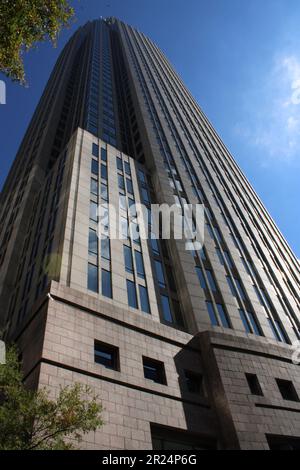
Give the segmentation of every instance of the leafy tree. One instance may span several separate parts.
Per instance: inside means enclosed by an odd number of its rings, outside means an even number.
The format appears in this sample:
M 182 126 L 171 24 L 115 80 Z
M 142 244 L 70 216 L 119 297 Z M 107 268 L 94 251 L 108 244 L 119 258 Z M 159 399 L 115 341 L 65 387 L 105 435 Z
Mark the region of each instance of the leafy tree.
M 0 5 L 0 71 L 4 73 L 13 80 L 25 83 L 25 74 L 23 60 L 23 56 L 24 52 L 35 46 L 37 42 L 48 40 L 49 38 L 55 46 L 58 34 L 62 28 L 69 25 L 70 21 L 74 14 L 74 11 L 67 0 L 1 0 Z
M 23 383 L 16 348 L 10 347 L 7 352 L 6 365 L 0 365 L 0 450 L 66 450 L 75 448 L 73 442 L 81 443 L 83 435 L 98 428 L 103 424 L 101 417 L 102 406 L 98 401 L 98 397 L 94 396 L 90 388 L 77 384 L 69 387 L 61 388 L 56 400 L 50 399 L 47 390 L 32 391 L 26 388 Z

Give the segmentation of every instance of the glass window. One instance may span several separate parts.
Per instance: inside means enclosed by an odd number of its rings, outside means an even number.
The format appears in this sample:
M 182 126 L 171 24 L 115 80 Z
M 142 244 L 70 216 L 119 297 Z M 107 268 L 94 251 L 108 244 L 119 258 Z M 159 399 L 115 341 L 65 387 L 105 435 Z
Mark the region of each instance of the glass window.
M 135 251 L 135 258 L 137 273 L 139 277 L 144 278 L 145 278 L 145 274 L 143 258 L 142 253 L 136 250 Z
M 263 394 L 258 378 L 255 374 L 245 374 L 249 387 L 250 390 L 252 395 L 259 396 L 263 396 Z
M 97 161 L 93 159 L 92 158 L 91 166 L 91 170 L 93 174 L 98 176 L 99 170 L 99 166 L 98 161 Z
M 94 179 L 91 179 L 91 194 L 96 195 L 98 195 L 98 181 Z
M 154 254 L 159 255 L 160 251 L 159 253 L 159 247 L 158 240 L 156 238 L 152 238 L 155 237 L 155 234 L 152 233 L 151 235 L 150 242 L 152 250 Z
M 126 218 L 122 217 L 121 218 L 121 238 L 124 239 L 128 239 L 128 220 Z
M 107 166 L 103 164 L 101 164 L 101 178 L 106 179 L 107 179 L 108 174 L 107 173 Z
M 139 168 L 138 175 L 139 179 L 142 183 L 146 184 L 146 182 L 145 173 L 140 169 Z
M 134 198 L 130 198 L 129 196 L 128 200 L 129 208 L 129 213 L 131 217 L 136 217 L 137 213 L 136 211 L 136 207 L 135 205 L 136 203 Z
M 105 162 L 107 161 L 107 151 L 106 149 L 102 147 L 101 150 L 101 160 Z
M 98 238 L 97 233 L 95 230 L 89 229 L 89 253 L 97 255 L 98 253 Z
M 106 270 L 102 269 L 102 295 L 108 298 L 112 298 L 112 289 L 111 272 Z
M 97 293 L 98 291 L 98 267 L 89 263 L 88 266 L 88 288 L 89 290 Z
M 143 359 L 144 377 L 156 383 L 158 383 L 166 385 L 166 380 L 164 366 L 162 362 L 154 360 L 149 358 L 143 357 Z
M 234 297 L 237 297 L 237 294 L 236 289 L 231 278 L 228 276 L 226 276 L 227 282 L 231 292 Z
M 221 244 L 223 240 L 222 237 L 222 236 L 219 229 L 216 227 L 214 227 L 215 233 L 215 237 Z
M 119 157 L 116 158 L 117 164 L 117 168 L 118 170 L 123 172 L 123 163 L 121 158 Z
M 97 222 L 98 218 L 97 220 L 97 215 L 98 207 L 97 203 L 96 203 L 92 201 L 90 201 L 90 219 Z
M 280 379 L 276 379 L 277 384 L 283 399 L 289 401 L 299 402 L 299 397 L 293 383 L 291 381 L 287 380 Z
M 101 238 L 101 256 L 103 259 L 110 260 L 111 256 L 110 251 L 110 241 L 108 237 L 104 237 L 106 238 Z
M 149 313 L 150 315 L 150 306 L 149 302 L 148 291 L 146 287 L 139 285 L 140 302 L 141 306 L 141 310 L 146 313 Z
M 120 209 L 126 210 L 127 208 L 126 196 L 122 194 L 120 194 L 119 197 L 119 205 Z
M 119 352 L 118 348 L 102 343 L 95 341 L 95 351 L 94 349 L 95 357 L 95 363 L 100 364 L 109 369 L 115 370 L 119 370 Z
M 197 373 L 185 370 L 184 373 L 185 377 L 186 385 L 187 388 L 190 393 L 196 393 L 200 395 L 204 395 L 203 390 L 203 376 Z
M 212 302 L 206 301 L 207 309 L 212 326 L 219 326 L 219 325 L 214 309 Z
M 133 185 L 131 180 L 127 178 L 126 179 L 126 185 L 127 191 L 129 194 L 133 194 Z
M 108 186 L 106 184 L 102 183 L 101 184 L 101 199 L 105 201 L 108 201 Z
M 207 229 L 211 238 L 211 239 L 215 240 L 214 232 L 213 231 L 212 227 L 208 224 L 206 224 Z
M 137 301 L 137 297 L 135 283 L 129 280 L 127 280 L 127 287 L 128 305 L 131 307 L 137 309 L 138 307 Z
M 236 285 L 239 292 L 240 296 L 243 300 L 246 300 L 246 296 L 243 288 L 239 280 L 237 279 L 235 279 Z
M 242 256 L 241 259 L 241 260 L 246 271 L 249 276 L 251 276 L 251 272 L 248 265 L 246 261 Z
M 224 253 L 224 256 L 230 269 L 233 269 L 233 264 L 230 254 L 226 251 L 222 252 Z
M 224 262 L 222 251 L 221 252 L 220 248 L 216 247 L 216 253 L 220 262 L 220 264 L 224 266 L 225 263 Z
M 156 275 L 158 283 L 160 287 L 165 288 L 166 286 L 166 284 L 163 270 L 162 263 L 159 261 L 155 260 L 154 262 L 155 266 Z
M 220 319 L 221 319 L 222 326 L 225 328 L 230 328 L 230 326 L 227 315 L 222 304 L 217 303 L 216 305 Z
M 277 330 L 279 334 L 279 336 L 282 342 L 287 343 L 287 340 L 286 335 L 282 327 L 281 323 L 277 320 L 274 319 L 274 322 L 276 326 Z
M 239 310 L 240 316 L 244 326 L 246 333 L 252 333 L 252 331 L 249 322 L 245 313 L 244 310 L 240 309 Z
M 130 230 L 131 238 L 136 244 L 140 245 L 140 237 L 139 226 L 138 224 L 134 222 L 130 222 Z
M 282 340 L 277 331 L 276 327 L 274 325 L 273 321 L 269 318 L 268 317 L 268 322 L 274 336 L 277 341 L 281 342 Z
M 127 272 L 133 273 L 133 266 L 132 251 L 130 247 L 125 245 L 124 245 L 123 249 L 124 251 L 124 260 L 125 268 Z
M 258 324 L 257 320 L 254 315 L 253 313 L 248 311 L 247 313 L 253 330 L 254 332 L 257 336 L 261 336 L 261 332 L 259 327 Z
M 173 323 L 173 319 L 171 311 L 170 302 L 168 297 L 163 295 L 161 295 L 161 300 L 163 317 L 165 321 L 169 323 Z
M 150 204 L 150 200 L 148 190 L 144 188 L 143 187 L 141 191 L 143 203 L 144 201 L 146 204 Z
M 204 261 L 208 260 L 207 259 L 206 253 L 204 248 L 201 248 L 198 252 L 200 258 Z
M 92 155 L 98 158 L 99 156 L 99 146 L 97 144 L 93 143 L 92 148 Z
M 125 170 L 125 171 L 127 175 L 131 175 L 131 171 L 129 162 L 124 161 L 126 162 L 124 162 Z
M 217 292 L 217 288 L 215 282 L 212 272 L 209 270 L 205 270 L 207 278 L 208 278 L 208 280 L 210 287 L 213 292 Z
M 125 190 L 125 186 L 124 177 L 122 175 L 118 175 L 118 185 L 119 189 L 124 190 Z
M 203 289 L 207 289 L 207 286 L 202 269 L 199 267 L 197 267 L 195 268 L 197 273 L 200 284 Z

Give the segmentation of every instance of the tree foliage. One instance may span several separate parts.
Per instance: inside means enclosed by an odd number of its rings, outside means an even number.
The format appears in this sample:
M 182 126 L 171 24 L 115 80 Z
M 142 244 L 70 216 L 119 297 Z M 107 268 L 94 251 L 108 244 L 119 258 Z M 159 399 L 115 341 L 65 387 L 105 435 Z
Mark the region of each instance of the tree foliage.
M 23 59 L 24 52 L 35 46 L 37 42 L 43 41 L 50 39 L 55 46 L 57 37 L 61 29 L 69 24 L 72 17 L 73 17 L 74 11 L 67 0 L 1 0 L 0 5 L 0 71 L 12 79 L 24 83 L 25 81 L 25 75 Z
M 23 383 L 16 349 L 12 347 L 7 350 L 6 365 L 0 365 L 0 450 L 66 450 L 75 448 L 74 443 L 79 443 L 82 439 L 83 435 L 91 431 L 96 431 L 102 424 L 101 414 L 102 408 L 97 396 L 94 395 L 89 387 L 78 384 L 60 389 L 56 400 L 50 398 L 46 390 L 31 391 L 26 388 Z

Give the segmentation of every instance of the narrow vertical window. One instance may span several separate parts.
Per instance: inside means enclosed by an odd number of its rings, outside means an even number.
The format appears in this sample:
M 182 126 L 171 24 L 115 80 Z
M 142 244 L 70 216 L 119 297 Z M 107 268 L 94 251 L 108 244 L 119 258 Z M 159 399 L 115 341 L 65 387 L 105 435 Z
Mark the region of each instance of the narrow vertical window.
M 143 286 L 139 285 L 140 302 L 141 306 L 141 310 L 146 313 L 150 314 L 150 308 L 148 292 L 147 288 Z
M 89 231 L 89 253 L 96 255 L 98 254 L 98 240 L 97 233 L 95 230 L 91 229 Z
M 160 287 L 165 288 L 166 286 L 165 278 L 164 276 L 162 264 L 160 261 L 155 260 L 154 265 L 155 263 L 155 268 L 157 280 Z
M 92 148 L 92 155 L 98 158 L 99 156 L 99 146 L 97 144 L 93 143 Z
M 107 161 L 107 150 L 105 148 L 101 148 L 101 160 L 105 162 Z
M 111 272 L 106 270 L 102 269 L 102 295 L 109 298 L 112 298 L 112 289 Z
M 138 276 L 142 278 L 145 278 L 145 273 L 144 266 L 143 257 L 141 252 L 135 250 L 135 258 L 137 273 Z
M 129 280 L 127 280 L 127 287 L 128 305 L 131 307 L 137 309 L 138 307 L 137 301 L 137 297 L 135 283 Z
M 89 290 L 97 293 L 98 291 L 98 270 L 97 266 L 93 265 L 89 263 L 88 266 L 88 288 Z
M 91 168 L 92 174 L 93 174 L 97 176 L 98 176 L 99 170 L 99 166 L 98 161 L 97 161 L 93 159 L 92 160 L 91 164 Z
M 207 289 L 207 286 L 202 269 L 199 267 L 195 267 L 196 271 L 200 284 L 203 289 Z
M 124 252 L 124 258 L 125 270 L 130 273 L 133 273 L 133 266 L 132 251 L 130 247 L 126 245 L 125 244 L 123 248 Z
M 170 302 L 168 297 L 164 295 L 161 295 L 161 300 L 163 317 L 165 321 L 169 323 L 173 323 L 173 318 L 172 316 Z
M 214 308 L 212 302 L 207 302 L 206 301 L 207 309 L 212 326 L 219 326 L 219 325 L 216 314 L 214 310 Z

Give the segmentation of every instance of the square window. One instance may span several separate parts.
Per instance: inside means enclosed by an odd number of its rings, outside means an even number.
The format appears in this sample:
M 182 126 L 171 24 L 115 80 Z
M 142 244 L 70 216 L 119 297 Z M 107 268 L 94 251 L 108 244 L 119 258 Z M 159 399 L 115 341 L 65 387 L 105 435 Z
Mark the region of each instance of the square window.
M 280 379 L 276 379 L 277 384 L 283 399 L 289 401 L 299 402 L 299 398 L 296 390 L 292 382 L 287 380 Z
M 184 372 L 186 384 L 187 388 L 190 393 L 196 393 L 203 396 L 204 395 L 203 384 L 203 376 L 200 374 L 193 372 L 185 370 Z
M 255 374 L 247 374 L 249 373 L 245 374 L 248 384 L 250 390 L 252 395 L 261 396 L 263 396 L 263 394 L 258 378 Z
M 95 362 L 102 365 L 107 368 L 118 371 L 120 370 L 119 365 L 119 350 L 118 348 L 101 342 L 95 341 L 94 352 Z
M 144 375 L 145 378 L 159 384 L 167 385 L 165 373 L 164 365 L 162 362 L 152 359 L 145 357 L 143 357 L 143 361 Z

